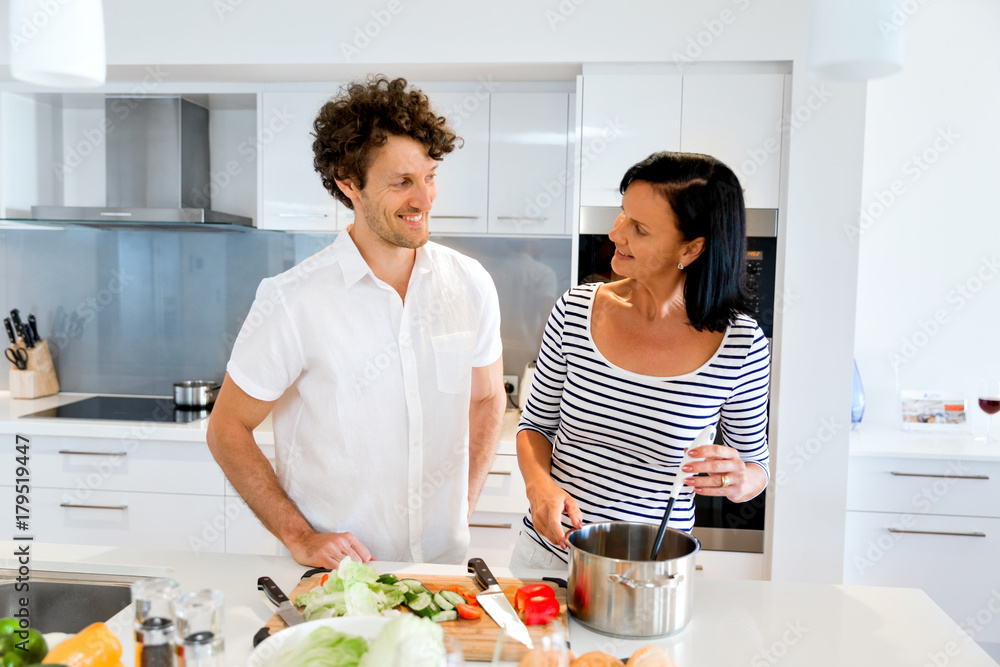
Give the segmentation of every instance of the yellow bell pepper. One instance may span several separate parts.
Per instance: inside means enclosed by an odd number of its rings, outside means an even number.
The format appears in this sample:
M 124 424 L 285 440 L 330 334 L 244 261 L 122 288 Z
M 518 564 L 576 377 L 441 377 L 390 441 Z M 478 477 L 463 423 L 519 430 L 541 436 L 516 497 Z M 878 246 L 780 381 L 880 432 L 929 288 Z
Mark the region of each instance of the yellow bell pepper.
M 44 658 L 43 663 L 60 664 L 70 667 L 117 667 L 121 665 L 120 659 L 123 653 L 121 645 L 118 639 L 110 630 L 106 624 L 98 622 L 87 627 L 72 637 L 68 638 L 54 647 Z

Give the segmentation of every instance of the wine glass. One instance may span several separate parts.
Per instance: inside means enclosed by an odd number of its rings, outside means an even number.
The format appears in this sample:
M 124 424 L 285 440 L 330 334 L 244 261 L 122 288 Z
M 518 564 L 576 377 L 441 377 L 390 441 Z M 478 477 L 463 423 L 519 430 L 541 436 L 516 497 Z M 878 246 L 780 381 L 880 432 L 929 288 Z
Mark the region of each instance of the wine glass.
M 977 442 L 998 443 L 996 439 L 991 437 L 991 427 L 992 415 L 1000 411 L 1000 381 L 996 380 L 985 380 L 980 383 L 978 393 L 978 402 L 980 409 L 987 414 L 987 421 L 986 432 L 984 436 L 975 438 Z

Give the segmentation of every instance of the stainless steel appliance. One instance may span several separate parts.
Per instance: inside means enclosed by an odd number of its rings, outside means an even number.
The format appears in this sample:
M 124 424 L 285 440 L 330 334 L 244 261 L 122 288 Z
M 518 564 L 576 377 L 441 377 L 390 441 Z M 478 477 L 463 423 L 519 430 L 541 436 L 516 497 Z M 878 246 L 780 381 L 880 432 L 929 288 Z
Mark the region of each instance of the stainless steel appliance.
M 251 218 L 211 210 L 209 110 L 181 97 L 120 97 L 108 96 L 105 101 L 106 143 L 106 207 L 32 206 L 32 217 L 36 219 L 87 222 L 92 226 L 120 228 L 129 226 L 162 227 L 167 223 L 209 223 L 252 226 Z
M 699 539 L 703 548 L 709 550 L 763 553 L 766 491 L 750 501 L 738 505 L 724 498 L 695 496 L 695 528 L 692 534 Z M 747 283 L 752 295 L 750 315 L 755 318 L 770 341 L 772 336 L 775 301 L 776 249 L 779 212 L 775 209 L 747 209 Z M 607 238 L 620 211 L 620 207 L 581 207 L 577 280 L 578 284 L 593 282 L 609 282 L 620 279 L 610 268 L 615 245 Z M 715 443 L 722 444 L 721 429 Z

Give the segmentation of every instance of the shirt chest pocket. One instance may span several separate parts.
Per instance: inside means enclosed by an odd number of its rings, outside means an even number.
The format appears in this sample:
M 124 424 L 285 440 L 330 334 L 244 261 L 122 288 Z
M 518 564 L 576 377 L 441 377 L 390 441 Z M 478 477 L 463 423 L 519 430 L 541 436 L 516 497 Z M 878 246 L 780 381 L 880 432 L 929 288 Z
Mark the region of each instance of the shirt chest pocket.
M 434 352 L 434 359 L 438 390 L 444 393 L 457 394 L 468 392 L 471 386 L 471 363 L 474 341 L 473 332 L 458 332 L 449 334 L 431 337 L 431 341 Z

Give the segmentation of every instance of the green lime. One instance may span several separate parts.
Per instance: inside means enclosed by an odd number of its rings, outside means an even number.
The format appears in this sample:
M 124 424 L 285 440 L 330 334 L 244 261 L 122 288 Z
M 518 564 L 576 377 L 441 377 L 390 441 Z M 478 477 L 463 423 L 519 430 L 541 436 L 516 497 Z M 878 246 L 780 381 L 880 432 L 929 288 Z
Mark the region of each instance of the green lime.
M 19 654 L 21 651 L 13 651 L 0 655 L 0 667 L 22 667 L 26 664 Z
M 14 650 L 16 640 L 14 636 L 9 634 L 0 634 L 0 655 L 3 655 Z
M 23 658 L 26 664 L 30 665 L 38 663 L 43 659 L 48 652 L 48 646 L 42 634 L 37 630 L 33 628 L 29 628 L 26 642 L 27 652 L 26 656 L 21 652 Z
M 0 635 L 11 634 L 16 631 L 21 629 L 19 619 L 11 617 L 8 617 L 0 619 Z

